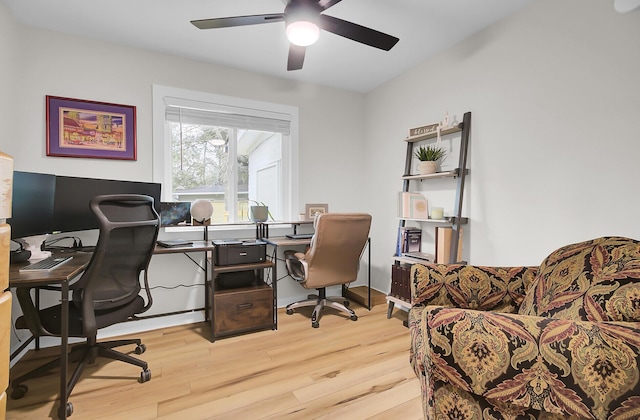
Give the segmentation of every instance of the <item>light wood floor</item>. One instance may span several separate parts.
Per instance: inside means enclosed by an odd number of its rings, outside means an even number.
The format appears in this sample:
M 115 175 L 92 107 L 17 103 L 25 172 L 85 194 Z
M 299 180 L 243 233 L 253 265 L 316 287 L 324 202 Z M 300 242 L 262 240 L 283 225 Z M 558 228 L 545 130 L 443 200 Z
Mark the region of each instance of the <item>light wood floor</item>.
M 70 419 L 258 419 L 269 418 L 314 419 L 318 418 L 381 419 L 395 418 L 422 419 L 419 384 L 409 365 L 409 331 L 401 324 L 407 313 L 396 310 L 392 319 L 386 319 L 386 305 L 377 305 L 370 312 L 354 303 L 353 307 L 360 318 L 355 322 L 329 309 L 320 320 L 320 329 L 311 328 L 307 312 L 288 315 L 279 310 L 278 331 L 268 330 L 210 342 L 206 323 L 150 331 L 139 335 L 148 348 L 141 357 L 148 361 L 152 374 L 151 381 L 141 384 L 137 382 L 140 372 L 138 368 L 120 362 L 100 360 L 86 371 L 70 398 L 75 410 Z M 57 409 L 58 375 L 53 375 L 28 381 L 29 391 L 21 400 L 8 400 L 7 419 L 42 419 L 52 417 Z M 12 368 L 11 375 L 18 375 L 42 362 L 54 349 L 46 349 L 38 352 L 32 351 Z M 120 350 L 133 351 L 133 346 Z

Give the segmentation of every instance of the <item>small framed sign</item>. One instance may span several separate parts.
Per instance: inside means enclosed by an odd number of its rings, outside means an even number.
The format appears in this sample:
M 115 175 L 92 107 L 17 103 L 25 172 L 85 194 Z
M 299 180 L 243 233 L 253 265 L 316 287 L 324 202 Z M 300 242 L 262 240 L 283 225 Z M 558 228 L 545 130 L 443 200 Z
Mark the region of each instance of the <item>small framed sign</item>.
M 412 137 L 421 136 L 437 132 L 437 130 L 440 125 L 439 123 L 435 123 L 433 124 L 427 125 L 410 129 L 409 132 L 409 137 Z
M 316 218 L 314 217 L 318 214 L 321 214 L 328 213 L 328 204 L 306 204 L 305 209 L 306 207 L 305 215 L 306 213 L 306 220 L 308 221 L 312 221 Z

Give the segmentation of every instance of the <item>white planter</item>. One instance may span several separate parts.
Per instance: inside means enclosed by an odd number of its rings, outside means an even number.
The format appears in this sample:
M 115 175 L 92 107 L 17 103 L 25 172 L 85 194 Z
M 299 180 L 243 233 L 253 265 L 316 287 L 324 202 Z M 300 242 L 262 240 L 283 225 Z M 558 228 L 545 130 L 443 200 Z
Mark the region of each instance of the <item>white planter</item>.
M 268 206 L 250 206 L 250 211 L 249 218 L 254 222 L 263 222 L 267 221 L 268 217 Z
M 437 162 L 435 161 L 420 161 L 417 166 L 417 168 L 418 174 L 423 175 L 435 173 L 437 170 Z

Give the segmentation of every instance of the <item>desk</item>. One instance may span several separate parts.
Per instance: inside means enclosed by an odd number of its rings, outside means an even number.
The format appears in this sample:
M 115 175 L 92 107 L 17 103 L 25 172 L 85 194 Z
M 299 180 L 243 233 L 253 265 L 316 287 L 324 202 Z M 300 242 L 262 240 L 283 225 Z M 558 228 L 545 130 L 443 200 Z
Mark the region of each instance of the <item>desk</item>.
M 277 257 L 278 247 L 285 246 L 303 246 L 310 245 L 312 239 L 293 239 L 286 237 L 276 237 L 272 238 L 264 237 L 261 239 L 274 247 L 273 261 L 277 263 Z M 367 286 L 367 293 L 366 306 L 368 310 L 371 310 L 371 241 L 369 237 L 367 240 L 368 261 Z M 342 287 L 342 296 L 353 300 L 355 295 L 347 296 L 348 287 L 344 284 Z M 274 282 L 278 279 L 276 265 L 274 262 L 273 272 Z
M 152 253 L 156 255 L 182 253 L 184 254 L 204 271 L 205 287 L 205 291 L 207 282 L 214 279 L 209 279 L 209 271 L 207 263 L 208 259 L 208 252 L 216 250 L 211 241 L 203 240 L 194 240 L 189 245 L 170 247 L 165 247 L 157 245 Z M 205 252 L 205 260 L 204 267 L 199 264 L 187 254 L 190 252 Z M 205 322 L 209 320 L 209 312 L 208 308 L 210 307 L 209 294 L 205 292 Z
M 296 234 L 298 226 L 308 224 L 313 224 L 313 221 L 299 221 L 283 222 L 268 221 L 264 222 L 260 222 L 256 223 L 256 239 L 267 239 L 269 236 L 269 225 L 292 225 L 293 229 L 293 233 Z
M 60 355 L 61 361 L 60 372 L 60 407 L 58 412 L 61 419 L 66 419 L 67 415 L 67 399 L 68 353 L 68 321 L 69 281 L 82 272 L 91 258 L 91 254 L 87 253 L 74 253 L 72 259 L 64 264 L 48 272 L 20 272 L 19 268 L 29 263 L 10 264 L 9 279 L 9 286 L 18 288 L 23 287 L 38 287 L 57 284 L 61 286 L 61 336 Z
M 179 253 L 196 252 L 200 251 L 204 252 L 208 251 L 212 251 L 216 248 L 210 241 L 198 240 L 193 240 L 189 245 L 170 247 L 164 247 L 157 245 L 156 246 L 152 254 L 166 254 Z
M 13 288 L 27 287 L 32 288 L 55 285 L 59 285 L 61 293 L 61 318 L 60 371 L 60 407 L 58 411 L 59 417 L 66 420 L 67 414 L 66 408 L 68 403 L 67 389 L 68 373 L 68 346 L 69 282 L 84 271 L 91 258 L 92 253 L 80 252 L 67 253 L 63 255 L 72 255 L 72 259 L 50 271 L 30 272 L 19 272 L 20 268 L 28 264 L 30 262 L 11 264 L 9 272 L 9 286 Z M 193 241 L 191 245 L 168 248 L 156 246 L 153 254 L 165 254 L 210 251 L 214 249 L 210 241 Z M 23 350 L 27 345 L 33 341 L 34 337 L 32 337 L 13 353 L 12 358 Z M 205 282 L 207 277 L 208 270 L 205 262 Z

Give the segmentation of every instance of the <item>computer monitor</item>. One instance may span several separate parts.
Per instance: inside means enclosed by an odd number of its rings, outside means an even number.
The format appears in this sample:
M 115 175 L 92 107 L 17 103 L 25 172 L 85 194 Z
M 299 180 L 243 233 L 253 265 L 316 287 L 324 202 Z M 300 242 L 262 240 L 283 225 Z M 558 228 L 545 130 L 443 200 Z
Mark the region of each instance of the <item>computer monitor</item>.
M 16 239 L 47 234 L 51 233 L 55 230 L 53 224 L 54 201 L 56 180 L 55 175 L 48 174 L 14 171 L 13 177 L 12 200 L 12 217 L 6 221 L 11 227 L 11 238 Z
M 161 202 L 161 226 L 166 226 L 191 225 L 191 214 L 190 212 L 191 202 Z
M 90 209 L 90 201 L 95 196 L 109 194 L 141 194 L 153 197 L 155 210 L 160 214 L 160 200 L 161 184 L 157 183 L 111 180 L 61 176 L 56 176 L 55 195 L 53 217 L 53 225 L 57 231 L 68 232 L 98 229 L 100 224 Z

